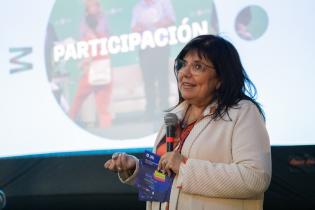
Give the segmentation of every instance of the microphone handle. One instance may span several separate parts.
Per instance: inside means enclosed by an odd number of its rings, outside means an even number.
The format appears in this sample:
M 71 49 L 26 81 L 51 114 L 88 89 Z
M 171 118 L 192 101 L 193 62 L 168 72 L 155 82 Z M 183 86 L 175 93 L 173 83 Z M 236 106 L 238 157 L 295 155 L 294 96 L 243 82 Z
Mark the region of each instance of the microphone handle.
M 175 134 L 176 129 L 174 125 L 169 125 L 171 126 L 167 126 L 166 131 L 166 138 L 167 148 L 167 152 L 169 152 L 173 151 L 173 146 L 174 142 Z
M 173 151 L 173 142 L 167 142 L 167 152 L 169 152 Z

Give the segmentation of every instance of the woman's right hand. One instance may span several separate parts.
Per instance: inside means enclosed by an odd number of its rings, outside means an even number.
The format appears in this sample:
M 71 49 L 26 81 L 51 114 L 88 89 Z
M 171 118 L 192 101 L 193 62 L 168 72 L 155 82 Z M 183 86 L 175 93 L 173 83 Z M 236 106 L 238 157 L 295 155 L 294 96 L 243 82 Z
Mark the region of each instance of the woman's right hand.
M 112 158 L 105 162 L 104 166 L 105 168 L 115 172 L 128 172 L 128 174 L 132 174 L 136 168 L 136 158 L 133 156 L 129 155 L 125 153 L 114 153 L 112 156 Z

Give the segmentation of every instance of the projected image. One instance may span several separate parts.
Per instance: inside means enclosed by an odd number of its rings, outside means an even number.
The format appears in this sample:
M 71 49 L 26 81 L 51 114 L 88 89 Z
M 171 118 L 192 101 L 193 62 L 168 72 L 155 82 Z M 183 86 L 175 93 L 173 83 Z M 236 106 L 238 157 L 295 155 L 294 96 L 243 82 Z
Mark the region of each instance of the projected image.
M 268 25 L 268 18 L 267 14 L 264 9 L 259 6 L 255 6 L 251 5 L 253 6 L 248 6 L 241 10 L 237 16 L 237 17 L 235 21 L 235 29 L 239 37 L 245 40 L 255 40 L 259 38 L 264 34 L 267 29 Z
M 192 38 L 201 34 L 215 34 L 219 31 L 217 13 L 213 1 L 188 3 L 182 4 L 181 0 L 171 1 L 135 0 L 126 2 L 105 0 L 63 1 L 59 0 L 54 3 L 47 28 L 46 43 L 46 67 L 51 89 L 59 105 L 67 116 L 83 129 L 96 135 L 112 139 L 126 139 L 142 137 L 155 133 L 161 127 L 163 116 L 163 112 L 176 104 L 177 98 L 176 80 L 173 73 L 173 60 L 183 45 Z
M 0 54 L 2 58 L 0 76 L 1 87 L 0 91 L 3 101 L 0 111 L 2 119 L 0 138 L 0 158 L 5 157 L 35 155 L 55 155 L 74 152 L 80 154 L 84 152 L 111 153 L 115 150 L 129 150 L 140 152 L 152 148 L 160 127 L 164 124 L 163 111 L 176 105 L 178 94 L 175 75 L 173 71 L 174 59 L 186 43 L 194 37 L 203 34 L 218 34 L 232 43 L 240 53 L 244 67 L 257 89 L 257 100 L 263 107 L 266 117 L 266 124 L 272 145 L 293 145 L 314 144 L 315 135 L 312 122 L 314 98 L 314 70 L 315 63 L 312 43 L 315 35 L 315 29 L 309 26 L 313 24 L 313 9 L 315 4 L 310 1 L 300 1 L 298 5 L 288 5 L 286 1 L 259 1 L 254 4 L 250 1 L 178 0 L 79 0 L 65 1 L 61 0 L 39 1 L 35 4 L 25 1 L 4 1 L 0 17 L 2 29 Z M 292 102 L 292 96 L 298 96 L 299 104 Z M 300 110 L 299 114 L 293 114 L 292 110 Z

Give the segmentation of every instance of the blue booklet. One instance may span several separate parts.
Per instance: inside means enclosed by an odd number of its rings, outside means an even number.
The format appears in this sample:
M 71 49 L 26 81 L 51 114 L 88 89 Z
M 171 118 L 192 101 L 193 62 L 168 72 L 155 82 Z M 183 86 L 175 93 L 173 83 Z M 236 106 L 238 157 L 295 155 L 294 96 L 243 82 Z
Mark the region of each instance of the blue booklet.
M 157 170 L 158 163 L 161 157 L 149 151 L 145 151 L 144 158 L 139 160 L 139 173 L 136 178 L 135 185 L 138 189 L 138 194 L 139 200 L 144 201 L 152 201 L 165 202 L 169 201 L 171 189 L 174 177 L 173 175 L 171 176 L 164 174 Z

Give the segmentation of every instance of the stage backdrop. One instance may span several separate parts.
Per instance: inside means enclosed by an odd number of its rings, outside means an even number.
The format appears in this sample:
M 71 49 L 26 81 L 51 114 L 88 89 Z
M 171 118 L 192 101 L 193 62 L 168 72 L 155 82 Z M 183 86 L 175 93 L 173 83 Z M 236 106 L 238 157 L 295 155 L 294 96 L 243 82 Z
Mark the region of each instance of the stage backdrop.
M 62 155 L 90 153 L 110 153 L 117 150 L 122 151 L 140 152 L 144 149 L 152 147 L 157 132 L 163 122 L 163 110 L 175 105 L 177 101 L 176 80 L 173 73 L 174 59 L 184 45 L 192 38 L 201 34 L 218 34 L 231 41 L 239 51 L 244 66 L 258 90 L 257 100 L 261 103 L 266 114 L 266 121 L 272 145 L 309 145 L 314 144 L 315 137 L 313 121 L 315 117 L 314 103 L 315 77 L 314 39 L 315 35 L 314 20 L 315 2 L 307 0 L 290 2 L 283 0 L 274 1 L 268 0 L 217 0 L 162 0 L 154 7 L 143 6 L 144 2 L 139 0 L 102 0 L 40 1 L 36 0 L 22 1 L 12 0 L 2 2 L 0 10 L 0 24 L 1 28 L 0 43 L 0 93 L 1 97 L 0 116 L 0 157 L 43 155 Z M 107 71 L 101 73 L 98 66 Z

